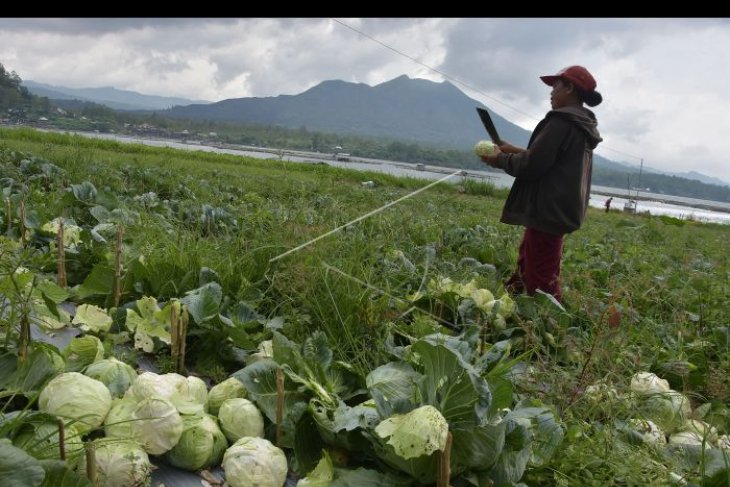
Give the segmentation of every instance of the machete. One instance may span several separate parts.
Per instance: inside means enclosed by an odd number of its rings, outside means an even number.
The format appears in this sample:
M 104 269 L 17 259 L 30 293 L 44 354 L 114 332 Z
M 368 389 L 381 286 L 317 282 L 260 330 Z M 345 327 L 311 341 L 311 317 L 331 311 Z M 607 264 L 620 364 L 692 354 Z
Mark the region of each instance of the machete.
M 487 110 L 479 107 L 476 108 L 476 109 L 483 124 L 490 137 L 495 144 L 500 145 L 502 144 L 502 142 Z

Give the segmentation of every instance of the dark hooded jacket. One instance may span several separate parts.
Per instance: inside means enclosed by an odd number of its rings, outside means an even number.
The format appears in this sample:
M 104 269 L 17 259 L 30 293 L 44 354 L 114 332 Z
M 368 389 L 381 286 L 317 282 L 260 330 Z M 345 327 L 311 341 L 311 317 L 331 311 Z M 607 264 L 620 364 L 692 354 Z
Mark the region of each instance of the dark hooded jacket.
M 594 113 L 585 107 L 565 107 L 549 111 L 533 132 L 526 151 L 516 154 L 501 153 L 497 159 L 497 166 L 516 178 L 506 201 L 501 218 L 503 223 L 525 226 L 556 235 L 561 235 L 577 230 L 581 225 L 585 216 L 589 201 L 592 169 L 593 150 L 602 139 L 597 129 L 597 122 Z

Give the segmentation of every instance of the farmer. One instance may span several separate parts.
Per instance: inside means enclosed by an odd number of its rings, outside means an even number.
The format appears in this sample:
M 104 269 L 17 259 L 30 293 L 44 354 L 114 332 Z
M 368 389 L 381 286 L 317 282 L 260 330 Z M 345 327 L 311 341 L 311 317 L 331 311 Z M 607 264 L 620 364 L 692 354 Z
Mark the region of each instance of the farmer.
M 501 222 L 525 227 L 519 251 L 516 269 L 504 286 L 509 292 L 533 295 L 537 289 L 552 295 L 561 303 L 560 270 L 564 236 L 578 229 L 582 224 L 589 202 L 592 168 L 593 150 L 602 139 L 597 129 L 596 116 L 583 104 L 593 107 L 602 102 L 602 95 L 596 91 L 596 81 L 586 68 L 579 66 L 570 66 L 553 75 L 539 77 L 543 82 L 552 88 L 550 99 L 552 108 L 531 134 L 527 149 L 518 148 L 504 141 L 493 154 L 481 157 L 482 161 L 493 167 L 500 168 L 515 178 L 502 212 Z
M 613 197 L 610 197 L 606 200 L 605 205 L 605 212 L 608 213 L 610 209 L 611 204 Z

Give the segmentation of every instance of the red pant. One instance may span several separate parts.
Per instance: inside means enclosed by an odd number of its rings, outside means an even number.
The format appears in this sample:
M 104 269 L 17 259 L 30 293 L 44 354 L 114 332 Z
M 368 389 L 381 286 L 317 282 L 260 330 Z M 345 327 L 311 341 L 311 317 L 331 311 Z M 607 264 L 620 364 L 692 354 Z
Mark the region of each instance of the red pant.
M 526 228 L 519 249 L 517 268 L 509 280 L 505 283 L 505 287 L 509 292 L 516 293 L 526 292 L 530 295 L 534 295 L 536 290 L 539 289 L 554 296 L 561 303 L 562 297 L 560 286 L 560 269 L 563 239 L 563 235 L 556 235 L 544 232 L 531 228 Z

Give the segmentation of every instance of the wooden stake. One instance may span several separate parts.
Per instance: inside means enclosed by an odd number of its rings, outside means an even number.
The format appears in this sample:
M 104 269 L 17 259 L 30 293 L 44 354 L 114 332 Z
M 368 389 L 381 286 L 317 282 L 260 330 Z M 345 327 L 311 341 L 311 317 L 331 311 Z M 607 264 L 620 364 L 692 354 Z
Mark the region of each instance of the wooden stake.
M 24 362 L 27 357 L 28 353 L 28 349 L 30 342 L 30 324 L 27 313 L 21 313 L 20 322 L 20 332 L 19 341 L 18 360 L 19 364 Z
M 20 213 L 20 225 L 21 243 L 24 247 L 26 243 L 25 212 L 25 205 L 24 200 L 21 200 L 19 209 Z
M 178 300 L 174 300 L 171 305 L 170 319 L 171 327 L 171 360 L 175 371 L 179 373 L 179 357 L 180 347 L 179 338 L 180 318 L 179 314 L 180 304 Z
M 447 441 L 444 450 L 439 454 L 438 467 L 437 487 L 449 487 L 450 483 L 450 456 L 453 438 L 450 430 L 447 435 Z
M 276 372 L 277 394 L 276 423 L 276 446 L 280 448 L 281 442 L 281 426 L 283 418 L 285 393 L 284 388 L 284 371 L 279 367 Z
M 97 470 L 95 450 L 95 445 L 93 441 L 89 441 L 85 443 L 86 463 L 86 471 L 87 477 L 93 487 L 98 487 L 97 476 Z
M 187 310 L 187 306 L 183 305 L 181 309 L 179 332 L 178 340 L 179 342 L 179 362 L 178 367 L 179 371 L 184 371 L 185 369 L 186 342 L 187 330 L 188 332 L 189 315 Z
M 9 232 L 11 228 L 12 221 L 11 208 L 11 202 L 9 198 L 5 198 L 6 208 L 6 233 L 10 233 Z
M 59 220 L 59 229 L 57 234 L 57 238 L 58 256 L 57 263 L 58 285 L 65 288 L 67 285 L 67 281 L 65 267 L 65 258 L 64 235 L 64 225 L 62 216 Z
M 122 238 L 124 231 L 123 226 L 119 225 L 117 228 L 116 238 L 115 257 L 114 293 L 114 306 L 118 308 L 121 296 L 121 268 Z
M 63 420 L 59 418 L 58 421 L 59 446 L 60 457 L 61 461 L 66 461 L 65 436 L 65 425 Z

